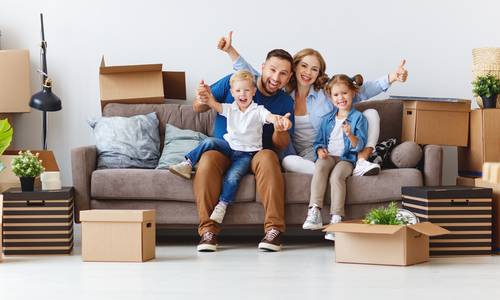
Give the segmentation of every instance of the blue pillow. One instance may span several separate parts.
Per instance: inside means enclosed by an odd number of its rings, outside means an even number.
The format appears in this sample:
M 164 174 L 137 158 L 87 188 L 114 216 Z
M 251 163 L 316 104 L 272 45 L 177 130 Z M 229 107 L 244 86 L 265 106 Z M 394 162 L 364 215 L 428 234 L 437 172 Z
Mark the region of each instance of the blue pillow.
M 90 120 L 88 122 L 94 133 L 96 139 L 97 157 L 97 168 L 156 168 L 159 158 L 160 140 L 158 127 L 160 123 L 155 113 L 153 112 L 146 115 L 138 115 L 130 117 L 102 117 Z
M 157 169 L 168 169 L 169 166 L 179 163 L 185 160 L 185 156 L 188 152 L 197 147 L 200 142 L 204 140 L 207 136 L 199 132 L 194 131 L 186 129 L 180 129 L 170 124 L 166 124 L 165 133 L 165 138 L 163 151 L 158 164 Z

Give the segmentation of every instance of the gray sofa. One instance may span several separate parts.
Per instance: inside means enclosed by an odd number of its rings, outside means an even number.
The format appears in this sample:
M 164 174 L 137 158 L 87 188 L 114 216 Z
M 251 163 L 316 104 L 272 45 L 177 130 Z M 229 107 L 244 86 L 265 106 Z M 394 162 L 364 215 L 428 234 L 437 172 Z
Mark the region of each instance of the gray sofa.
M 75 190 L 75 219 L 79 223 L 79 211 L 89 209 L 157 209 L 157 224 L 172 227 L 196 227 L 198 223 L 197 211 L 192 188 L 192 182 L 171 174 L 168 170 L 142 169 L 104 169 L 96 170 L 96 146 L 86 146 L 71 150 L 73 183 Z M 389 169 L 383 170 L 379 175 L 366 177 L 349 177 L 347 183 L 347 195 L 346 208 L 347 218 L 362 218 L 370 208 L 388 204 L 390 201 L 401 200 L 401 186 L 441 185 L 442 172 L 442 147 L 435 145 L 425 145 L 421 168 Z M 199 114 L 195 113 L 190 105 L 168 104 L 109 104 L 104 108 L 103 116 L 131 116 L 155 111 L 160 121 L 160 135 L 163 143 L 166 122 L 178 127 L 190 129 L 210 135 L 215 112 L 211 111 Z M 242 181 L 234 205 L 230 207 L 224 221 L 224 226 L 239 225 L 255 225 L 262 226 L 264 216 L 260 198 L 257 193 L 253 175 L 247 175 Z M 298 173 L 283 173 L 286 186 L 286 224 L 290 226 L 301 225 L 305 219 L 310 192 L 310 184 L 312 176 Z M 374 108 L 379 112 L 381 119 L 380 141 L 392 137 L 400 138 L 402 126 L 402 102 L 397 100 L 384 100 L 382 101 L 367 101 L 357 104 L 356 108 L 362 111 L 368 108 Z M 322 210 L 326 220 L 329 210 L 329 206 Z M 330 201 L 328 196 L 326 203 Z

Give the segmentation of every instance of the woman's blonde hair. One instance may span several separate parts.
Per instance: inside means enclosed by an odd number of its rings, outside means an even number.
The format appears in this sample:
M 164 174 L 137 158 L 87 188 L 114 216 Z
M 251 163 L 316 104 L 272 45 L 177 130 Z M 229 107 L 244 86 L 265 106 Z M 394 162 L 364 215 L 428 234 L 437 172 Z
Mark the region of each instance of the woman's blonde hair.
M 289 93 L 297 88 L 297 83 L 295 70 L 304 57 L 309 56 L 313 56 L 317 58 L 320 63 L 318 76 L 313 84 L 314 89 L 317 91 L 323 88 L 325 84 L 328 80 L 328 77 L 325 72 L 326 70 L 326 64 L 324 59 L 320 53 L 316 50 L 311 48 L 305 48 L 296 53 L 293 58 L 293 68 L 294 74 L 291 78 L 285 89 Z
M 230 86 L 232 87 L 234 82 L 237 81 L 243 81 L 245 80 L 249 81 L 251 85 L 255 85 L 255 76 L 250 72 L 246 70 L 242 70 L 235 72 L 230 78 Z
M 334 85 L 339 83 L 344 84 L 352 91 L 356 93 L 358 92 L 363 83 L 363 77 L 359 74 L 356 75 L 352 77 L 352 78 L 347 75 L 343 74 L 338 74 L 336 75 L 335 75 L 329 80 L 325 86 L 325 91 L 329 98 L 330 96 L 331 98 L 331 90 Z

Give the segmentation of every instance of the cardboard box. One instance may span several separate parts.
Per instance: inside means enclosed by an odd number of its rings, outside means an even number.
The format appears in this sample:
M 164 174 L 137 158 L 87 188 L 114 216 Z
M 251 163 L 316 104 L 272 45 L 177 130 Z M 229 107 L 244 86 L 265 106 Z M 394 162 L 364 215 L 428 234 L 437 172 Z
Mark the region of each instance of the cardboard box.
M 130 262 L 142 262 L 155 258 L 155 240 L 156 236 L 155 227 L 155 210 L 87 210 L 80 212 L 80 220 L 82 224 L 82 261 Z
M 6 168 L 0 172 L 0 193 L 10 188 L 20 187 L 20 181 L 18 177 L 12 172 L 11 162 L 18 154 L 19 150 L 6 150 L 3 155 L 0 155 L 0 160 Z M 39 156 L 46 171 L 59 171 L 58 165 L 55 159 L 54 155 L 52 151 L 42 150 L 31 150 L 32 153 L 40 153 Z M 41 187 L 40 177 L 37 177 L 35 181 L 35 187 Z
M 102 57 L 99 73 L 101 108 L 103 109 L 106 104 L 111 103 L 142 103 L 159 104 L 164 103 L 164 98 L 177 99 L 186 99 L 185 72 L 162 72 L 162 64 L 129 65 L 117 66 L 106 66 L 104 57 Z
M 467 146 L 469 122 L 470 100 L 462 100 L 454 102 L 436 101 L 404 100 L 404 104 L 402 122 L 402 141 L 413 141 L 419 144 L 429 144 L 459 146 Z
M 474 187 L 475 185 L 475 179 L 476 181 L 477 177 L 471 177 L 461 176 L 457 176 L 456 181 L 456 185 L 459 186 L 465 186 Z
M 430 239 L 430 256 L 453 255 L 491 255 L 492 243 L 492 196 L 491 189 L 465 186 L 448 186 L 420 187 L 402 187 L 403 208 L 410 210 L 422 221 L 429 221 L 450 231 L 450 234 Z
M 470 112 L 470 122 L 469 139 L 470 141 L 468 147 L 458 149 L 458 157 L 459 163 L 458 168 L 460 176 L 482 176 L 482 168 L 484 162 L 500 162 L 500 109 L 481 109 L 479 110 L 474 110 Z
M 18 188 L 13 188 L 8 190 L 3 193 L 3 214 L 2 218 L 3 226 L 3 247 L 5 255 L 62 254 L 67 254 L 71 253 L 73 246 L 73 187 L 63 187 L 61 190 L 45 191 L 36 190 L 32 192 L 23 192 Z
M 475 187 L 492 188 L 492 229 L 493 233 L 492 242 L 492 249 L 494 253 L 500 253 L 500 184 L 493 183 L 484 181 L 481 178 L 475 179 Z
M 29 102 L 31 96 L 30 81 L 30 71 L 29 51 L 25 49 L 23 50 L 0 50 L 0 113 L 13 113 L 30 112 Z
M 329 225 L 324 231 L 334 231 L 336 236 L 335 243 L 335 252 L 336 262 L 393 265 L 405 266 L 425 262 L 429 260 L 429 236 L 436 236 L 449 233 L 448 231 L 436 225 L 427 222 L 410 225 L 375 225 L 345 222 L 336 224 Z

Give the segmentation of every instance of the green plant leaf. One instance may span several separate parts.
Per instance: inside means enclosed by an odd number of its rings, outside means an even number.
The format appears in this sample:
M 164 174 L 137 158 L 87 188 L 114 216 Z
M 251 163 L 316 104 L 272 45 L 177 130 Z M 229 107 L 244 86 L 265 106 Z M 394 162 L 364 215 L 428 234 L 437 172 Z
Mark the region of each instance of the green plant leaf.
M 475 96 L 485 97 L 489 98 L 493 95 L 498 95 L 500 91 L 500 79 L 491 74 L 483 76 L 479 76 L 472 82 L 473 88 L 473 92 Z
M 10 144 L 12 140 L 13 133 L 13 129 L 9 123 L 7 119 L 4 119 L 0 120 L 0 156 Z

